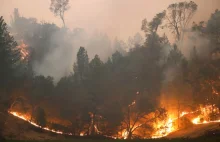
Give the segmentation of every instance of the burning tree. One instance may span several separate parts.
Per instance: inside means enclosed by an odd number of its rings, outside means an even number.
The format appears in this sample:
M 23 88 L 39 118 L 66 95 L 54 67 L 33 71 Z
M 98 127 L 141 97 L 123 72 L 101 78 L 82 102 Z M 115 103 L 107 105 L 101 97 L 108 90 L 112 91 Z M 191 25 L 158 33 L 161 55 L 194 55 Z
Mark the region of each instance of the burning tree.
M 146 106 L 149 108 L 147 109 L 146 107 L 144 112 L 142 109 L 138 108 L 138 104 L 141 103 L 140 100 L 138 100 L 133 102 L 126 108 L 124 114 L 125 114 L 124 119 L 122 122 L 122 130 L 121 134 L 124 139 L 141 138 L 139 137 L 146 138 L 151 138 L 151 136 L 153 132 L 154 126 L 153 128 L 153 123 L 157 121 L 156 120 L 161 118 L 164 119 L 165 119 L 164 117 L 166 112 L 164 109 L 160 108 L 156 109 L 157 110 L 150 108 L 152 107 Z M 143 106 L 144 105 L 140 106 L 143 107 Z
M 21 53 L 21 57 L 23 60 L 27 60 L 29 54 L 28 49 L 28 45 L 25 44 L 23 40 L 21 40 L 19 45 L 17 47 L 20 51 Z

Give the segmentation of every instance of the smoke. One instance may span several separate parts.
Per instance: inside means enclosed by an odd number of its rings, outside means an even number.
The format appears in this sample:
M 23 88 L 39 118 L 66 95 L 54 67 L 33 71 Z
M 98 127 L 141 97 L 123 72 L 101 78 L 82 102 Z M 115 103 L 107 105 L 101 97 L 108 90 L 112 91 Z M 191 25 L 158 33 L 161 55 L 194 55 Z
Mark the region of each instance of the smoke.
M 93 59 L 96 54 L 100 56 L 101 60 L 105 62 L 112 53 L 114 51 L 111 46 L 111 42 L 107 35 L 102 33 L 96 32 L 92 35 L 88 35 L 83 29 L 75 29 L 72 31 L 65 29 L 61 29 L 54 33 L 53 34 L 51 38 L 50 36 L 50 42 L 48 46 L 49 51 L 45 53 L 43 58 L 42 58 L 40 62 L 38 61 L 34 61 L 33 64 L 33 69 L 37 76 L 38 75 L 51 76 L 55 79 L 54 80 L 55 83 L 59 81 L 62 77 L 70 75 L 73 71 L 73 65 L 75 61 L 76 63 L 76 56 L 79 48 L 82 46 L 86 48 L 88 55 L 90 60 Z
M 167 65 L 167 66 L 164 72 L 164 79 L 160 99 L 160 103 L 162 107 L 165 106 L 167 110 L 175 115 L 177 115 L 179 107 L 186 108 L 193 104 L 192 93 L 192 88 L 189 83 L 186 82 L 183 76 L 183 73 L 185 69 L 185 67 L 181 67 L 183 63 L 179 62 L 181 63 L 174 65 Z M 185 38 L 181 41 L 176 43 L 178 48 L 181 52 L 183 56 L 183 59 L 187 61 L 191 61 L 193 56 L 196 54 L 192 54 L 195 47 L 196 51 L 197 58 L 204 60 L 204 59 L 208 59 L 210 56 L 211 47 L 211 43 L 209 39 L 200 33 L 196 32 L 190 32 L 187 32 Z M 174 46 L 165 46 L 164 49 L 163 54 L 168 58 L 170 50 L 172 50 Z M 169 105 L 166 104 L 171 104 Z
M 96 30 L 92 34 L 88 34 L 84 29 L 80 28 L 76 28 L 72 30 L 65 28 L 60 28 L 53 24 L 42 22 L 38 23 L 36 19 L 32 18 L 27 18 L 19 16 L 20 15 L 18 9 L 15 9 L 14 15 L 12 17 L 12 21 L 10 31 L 14 34 L 17 41 L 24 40 L 27 45 L 32 49 L 33 49 L 30 54 L 34 56 L 30 58 L 32 65 L 33 70 L 36 75 L 51 76 L 54 78 L 54 82 L 57 83 L 62 77 L 70 75 L 73 71 L 73 66 L 76 61 L 76 56 L 79 49 L 82 45 L 86 49 L 90 60 L 92 60 L 97 54 L 103 62 L 106 62 L 109 57 L 117 50 L 120 52 L 125 52 L 126 49 L 133 48 L 135 44 L 140 44 L 137 42 L 142 42 L 142 38 L 140 34 L 131 38 L 133 42 L 129 44 L 130 47 L 124 41 L 118 40 L 113 41 L 104 33 L 100 32 Z
M 191 59 L 191 54 L 194 47 L 195 47 L 197 52 L 197 56 L 200 58 L 204 58 L 203 59 L 208 57 L 210 52 L 210 41 L 207 37 L 203 36 L 198 32 L 189 32 L 186 36 L 183 41 L 178 42 L 177 45 L 180 50 L 186 59 L 189 60 Z
M 50 76 L 54 77 L 54 81 L 57 82 L 61 77 L 69 75 L 72 70 L 73 63 L 75 59 L 76 48 L 74 48 L 73 44 L 70 43 L 71 39 L 71 37 L 61 30 L 55 33 L 54 33 L 50 40 L 50 44 L 47 46 L 57 46 L 49 48 L 49 51 L 44 56 L 44 57 L 41 62 L 34 61 L 32 67 L 33 65 L 34 72 L 38 75 Z

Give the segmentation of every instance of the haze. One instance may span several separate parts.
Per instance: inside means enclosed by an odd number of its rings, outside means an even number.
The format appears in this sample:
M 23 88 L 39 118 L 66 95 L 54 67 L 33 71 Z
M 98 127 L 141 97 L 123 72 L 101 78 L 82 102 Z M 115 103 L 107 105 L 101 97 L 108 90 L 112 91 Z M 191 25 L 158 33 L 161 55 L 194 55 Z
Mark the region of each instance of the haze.
M 79 27 L 85 29 L 89 33 L 97 30 L 101 32 L 107 33 L 109 37 L 114 38 L 117 36 L 120 39 L 127 40 L 128 37 L 140 31 L 141 21 L 145 18 L 151 20 L 155 14 L 167 8 L 170 3 L 181 1 L 179 0 L 70 0 L 70 4 L 71 8 L 66 12 L 66 23 L 67 27 L 71 29 Z M 54 17 L 53 13 L 50 12 L 49 8 L 50 4 L 50 0 L 1 0 L 0 11 L 0 15 L 3 15 L 7 22 L 10 23 L 10 16 L 15 8 L 19 9 L 21 15 L 27 17 L 34 17 L 41 21 L 52 22 L 60 26 L 63 24 L 58 17 Z M 198 5 L 198 10 L 192 21 L 198 21 L 207 20 L 212 12 L 216 9 L 220 8 L 220 0 L 194 0 Z

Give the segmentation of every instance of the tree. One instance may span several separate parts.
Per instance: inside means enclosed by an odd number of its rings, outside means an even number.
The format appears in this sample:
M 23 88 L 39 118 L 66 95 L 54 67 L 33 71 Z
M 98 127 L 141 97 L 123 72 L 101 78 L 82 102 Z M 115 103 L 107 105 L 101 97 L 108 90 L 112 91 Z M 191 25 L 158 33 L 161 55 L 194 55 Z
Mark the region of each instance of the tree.
M 32 118 L 34 113 L 39 106 L 47 99 L 52 95 L 54 88 L 53 82 L 53 78 L 52 77 L 36 76 L 35 76 L 32 81 L 31 87 L 30 90 L 31 90 L 29 96 L 29 100 L 32 108 L 31 109 L 32 113 L 31 111 L 31 120 L 30 120 L 31 122 L 33 118 Z
M 90 124 L 88 130 L 88 134 L 91 135 L 99 134 L 99 127 L 98 125 L 100 121 L 100 114 L 101 104 L 103 103 L 104 99 L 105 90 L 104 88 L 105 84 L 104 69 L 103 63 L 100 59 L 98 55 L 95 55 L 95 56 L 91 61 L 89 64 L 89 76 L 88 76 L 86 89 L 88 90 L 87 98 L 87 102 L 88 106 L 87 110 L 90 116 Z
M 179 41 L 184 38 L 184 34 L 187 29 L 186 29 L 190 21 L 194 15 L 197 10 L 197 4 L 195 2 L 191 1 L 189 2 L 182 2 L 176 3 L 169 5 L 167 9 L 166 14 L 167 25 L 168 27 L 175 36 L 176 40 Z
M 87 53 L 87 52 L 84 47 L 80 47 L 80 48 L 77 54 L 77 62 L 78 63 L 74 64 L 74 69 L 75 73 L 79 73 L 74 75 L 78 75 L 80 80 L 82 81 L 82 80 L 86 79 L 87 75 L 88 77 L 89 67 L 89 59 Z
M 63 23 L 64 28 L 65 26 L 65 21 L 64 19 L 65 13 L 69 8 L 69 0 L 51 0 L 51 3 L 50 8 L 51 12 L 53 12 L 55 16 L 59 16 L 61 19 Z
M 91 76 L 97 79 L 97 77 L 102 75 L 103 71 L 103 65 L 104 65 L 102 61 L 100 59 L 98 55 L 95 55 L 94 59 L 92 59 L 89 65 L 90 65 L 90 72 L 93 74 Z
M 206 22 L 202 21 L 197 24 L 198 23 L 193 23 L 193 25 L 192 30 L 200 34 L 200 36 L 204 37 L 210 40 L 210 44 L 208 48 L 207 48 L 209 52 L 207 52 L 207 58 L 203 59 L 201 57 L 197 57 L 197 60 L 192 60 L 191 63 L 192 64 L 190 68 L 189 79 L 190 80 L 194 90 L 198 90 L 194 94 L 194 98 L 195 98 L 197 102 L 206 103 L 213 103 L 217 104 L 215 101 L 219 102 L 220 97 L 219 99 L 218 95 L 220 91 L 219 89 L 218 89 L 220 85 L 219 80 L 219 72 L 220 68 L 219 63 L 220 55 L 219 57 L 220 47 L 219 49 L 220 41 L 220 31 L 219 33 L 220 25 L 220 11 L 216 10 L 212 15 L 211 13 L 210 19 Z
M 126 50 L 127 46 L 125 42 L 121 40 L 118 40 L 116 37 L 113 44 L 113 47 L 115 50 L 119 52 L 123 55 L 127 54 L 126 53 Z
M 17 72 L 16 71 L 18 68 L 20 64 L 20 53 L 19 49 L 16 48 L 17 44 L 14 40 L 12 36 L 9 34 L 6 23 L 4 21 L 3 17 L 0 17 L 0 64 L 2 68 L 0 71 L 0 95 L 1 99 L 6 98 L 4 97 L 8 98 L 4 95 L 8 95 L 7 92 L 9 86 L 8 86 L 11 81 L 17 76 L 15 76 Z
M 152 48 L 153 49 L 157 49 L 155 48 L 160 49 L 156 47 L 160 47 L 162 45 L 160 45 L 164 39 L 163 37 L 159 37 L 157 33 L 157 31 L 159 27 L 162 23 L 165 16 L 165 11 L 164 11 L 160 13 L 159 13 L 155 16 L 154 17 L 151 22 L 147 22 L 147 20 L 146 19 L 142 20 L 142 23 L 141 30 L 145 32 L 146 39 L 145 44 L 147 46 Z M 163 39 L 162 41 L 160 40 Z
M 0 123 L 0 136 L 1 138 L 1 133 L 5 123 L 5 115 L 6 111 L 8 108 L 9 95 L 10 83 L 14 83 L 10 81 L 13 81 L 15 78 L 16 70 L 19 65 L 20 61 L 20 51 L 16 48 L 17 44 L 14 40 L 14 39 L 10 34 L 8 31 L 6 23 L 4 21 L 3 17 L 0 17 L 0 67 L 1 65 L 0 74 L 0 118 L 1 116 Z
M 216 10 L 211 16 L 209 20 L 208 21 L 206 29 L 207 29 L 207 33 L 211 36 L 212 41 L 217 49 L 218 46 L 219 48 L 220 42 L 220 11 L 218 10 Z M 220 49 L 220 48 L 218 49 L 219 51 Z
M 129 37 L 128 40 L 128 47 L 130 50 L 136 47 L 141 46 L 143 45 L 144 41 L 144 40 L 140 33 L 136 33 L 134 37 Z
M 157 33 L 157 31 L 159 27 L 162 23 L 166 13 L 165 12 L 164 10 L 163 12 L 156 14 L 156 17 L 155 15 L 151 22 L 149 22 L 148 24 L 147 19 L 142 20 L 142 23 L 141 30 L 145 32 L 146 38 L 149 34 L 156 33 Z
M 112 54 L 112 63 L 113 65 L 118 63 L 118 61 L 119 63 L 122 58 L 123 57 L 121 53 L 117 51 L 116 52 Z
M 172 49 L 173 50 L 170 50 L 167 61 L 167 64 L 170 66 L 176 67 L 180 67 L 181 64 L 184 58 L 183 54 L 181 52 L 178 48 L 176 44 L 175 43 Z
M 0 85 L 2 88 L 0 89 L 3 89 L 9 82 L 14 76 L 16 72 L 16 70 L 19 64 L 20 58 L 20 53 L 19 49 L 16 48 L 17 44 L 14 40 L 12 36 L 10 36 L 9 32 L 8 32 L 6 23 L 4 21 L 3 17 L 0 17 L 0 64 L 2 68 L 0 72 Z
M 42 127 L 45 127 L 46 125 L 46 115 L 44 109 L 43 109 L 39 107 L 38 107 L 36 111 L 34 116 L 35 120 L 36 123 Z

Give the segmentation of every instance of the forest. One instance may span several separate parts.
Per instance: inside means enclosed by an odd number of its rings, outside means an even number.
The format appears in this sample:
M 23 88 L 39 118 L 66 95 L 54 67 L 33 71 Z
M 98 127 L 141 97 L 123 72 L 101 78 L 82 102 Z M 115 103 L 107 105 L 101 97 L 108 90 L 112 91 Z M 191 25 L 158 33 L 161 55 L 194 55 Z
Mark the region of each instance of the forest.
M 140 28 L 142 32 L 132 36 L 126 41 L 116 38 L 112 41 L 106 34 L 98 32 L 90 37 L 86 36 L 86 31 L 80 28 L 70 29 L 65 24 L 65 14 L 69 8 L 69 0 L 51 0 L 50 11 L 63 22 L 63 26 L 59 28 L 56 24 L 25 17 L 15 8 L 12 14 L 10 23 L 5 22 L 4 17 L 0 17 L 0 116 L 0 135 L 3 136 L 4 126 L 7 119 L 5 114 L 10 113 L 42 128 L 46 128 L 58 133 L 76 136 L 102 136 L 120 139 L 142 139 L 163 137 L 176 130 L 187 128 L 197 123 L 216 121 L 220 122 L 220 10 L 213 11 L 208 21 L 193 22 L 192 18 L 200 7 L 194 2 L 179 2 L 171 4 L 161 12 L 156 14 L 152 20 L 143 19 Z M 160 29 L 166 29 L 167 33 L 162 33 Z M 172 36 L 173 42 L 167 37 Z

